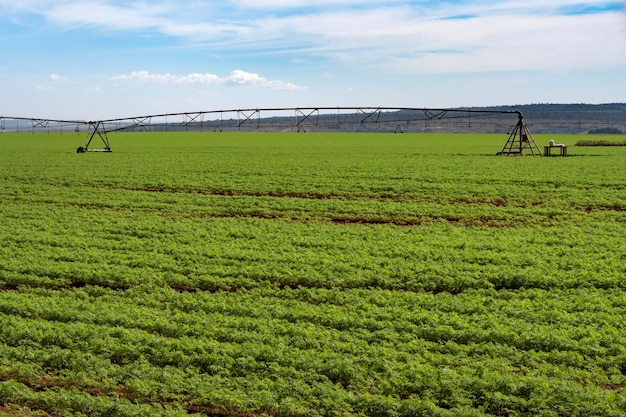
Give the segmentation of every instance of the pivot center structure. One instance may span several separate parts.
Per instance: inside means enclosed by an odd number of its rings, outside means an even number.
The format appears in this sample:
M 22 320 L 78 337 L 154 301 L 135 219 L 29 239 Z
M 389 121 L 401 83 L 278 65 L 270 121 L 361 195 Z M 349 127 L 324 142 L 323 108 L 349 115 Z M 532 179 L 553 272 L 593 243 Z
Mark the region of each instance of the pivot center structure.
M 532 135 L 528 129 L 524 121 L 521 113 L 518 114 L 519 119 L 508 139 L 503 149 L 496 155 L 523 155 L 525 150 L 529 150 L 532 155 L 542 156 L 542 152 L 536 143 Z

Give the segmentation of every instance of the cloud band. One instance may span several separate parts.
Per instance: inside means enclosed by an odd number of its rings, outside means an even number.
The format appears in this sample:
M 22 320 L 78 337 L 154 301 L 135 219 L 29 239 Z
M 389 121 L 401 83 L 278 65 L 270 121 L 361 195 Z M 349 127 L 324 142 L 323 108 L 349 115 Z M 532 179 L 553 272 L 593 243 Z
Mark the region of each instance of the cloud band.
M 134 71 L 129 74 L 117 76 L 114 79 L 118 81 L 131 82 L 137 82 L 168 85 L 196 84 L 215 85 L 252 85 L 277 90 L 298 90 L 307 89 L 293 83 L 276 80 L 270 80 L 255 73 L 246 72 L 238 69 L 231 72 L 228 76 L 222 77 L 215 74 L 207 73 L 192 73 L 184 75 L 165 73 L 151 73 L 147 71 Z

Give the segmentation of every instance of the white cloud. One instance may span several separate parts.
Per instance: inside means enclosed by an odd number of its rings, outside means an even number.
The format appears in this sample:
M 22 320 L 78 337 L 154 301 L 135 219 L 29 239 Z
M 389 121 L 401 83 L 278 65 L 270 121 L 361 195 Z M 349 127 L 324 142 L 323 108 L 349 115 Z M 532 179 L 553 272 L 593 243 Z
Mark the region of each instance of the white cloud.
M 119 81 L 134 82 L 140 82 L 156 84 L 194 84 L 217 85 L 253 85 L 278 90 L 295 90 L 306 89 L 306 87 L 301 87 L 291 83 L 278 80 L 269 80 L 254 73 L 251 73 L 240 70 L 234 70 L 228 76 L 222 77 L 215 74 L 207 73 L 193 73 L 184 75 L 180 75 L 168 73 L 159 74 L 146 71 L 134 71 L 129 74 L 115 77 L 114 79 Z
M 194 83 L 207 84 L 220 84 L 220 80 L 218 76 L 214 74 L 200 74 L 196 73 L 185 75 L 177 75 L 168 73 L 160 74 L 154 74 L 147 71 L 134 71 L 127 75 L 121 75 L 114 78 L 115 80 L 126 81 L 133 81 L 158 84 L 190 84 Z
M 71 80 L 67 77 L 60 75 L 56 73 L 51 73 L 47 79 L 50 80 L 43 83 L 34 86 L 35 91 L 45 92 L 50 91 L 56 91 L 62 88 L 62 86 L 67 84 L 67 82 Z
M 309 0 L 234 0 L 231 2 L 241 8 L 264 9 L 283 9 L 312 8 L 318 8 L 331 6 L 335 8 L 343 6 L 356 6 L 361 7 L 365 5 L 372 4 L 378 7 L 388 4 L 392 5 L 400 3 L 396 0 L 387 1 L 383 0 L 318 0 L 313 3 Z
M 538 70 L 561 71 L 598 67 L 626 66 L 626 34 L 622 22 L 623 16 L 620 12 L 558 15 L 554 14 L 523 16 L 514 13 L 477 15 L 472 12 L 457 19 L 423 17 L 409 9 L 390 9 L 385 11 L 319 15 L 314 18 L 315 23 L 308 24 L 309 17 L 293 17 L 288 24 L 307 34 L 307 39 L 321 39 L 310 47 L 309 53 L 332 58 L 354 67 L 386 67 L 395 71 L 421 73 L 447 73 Z
M 85 1 L 75 2 L 52 2 L 42 11 L 47 19 L 59 25 L 66 26 L 81 26 L 94 25 L 114 29 L 124 29 L 133 30 L 147 28 L 157 28 L 167 19 L 167 15 L 175 10 L 172 6 L 156 3 L 134 3 L 117 5 L 113 2 L 99 1 Z
M 53 81 L 69 81 L 69 78 L 55 73 L 50 75 L 50 79 Z
M 235 70 L 227 77 L 225 79 L 226 84 L 247 85 L 257 85 L 259 86 L 277 90 L 297 90 L 306 89 L 306 87 L 301 87 L 291 83 L 278 80 L 269 80 L 254 73 L 248 73 L 241 70 Z
M 520 69 L 553 69 L 567 65 L 571 69 L 597 66 L 626 65 L 626 37 L 623 11 L 616 10 L 615 4 L 602 0 L 586 0 L 584 6 L 599 10 L 608 7 L 612 12 L 586 14 L 563 10 L 580 8 L 580 0 L 528 0 L 524 2 L 513 0 L 486 1 L 422 2 L 404 0 L 323 0 L 313 3 L 303 0 L 225 0 L 221 2 L 196 1 L 191 4 L 182 4 L 166 0 L 129 2 L 117 0 L 24 0 L 20 2 L 0 0 L 0 10 L 20 10 L 41 15 L 62 29 L 91 27 L 125 31 L 150 31 L 179 40 L 185 46 L 223 54 L 258 55 L 281 55 L 293 60 L 302 57 L 328 59 L 360 67 L 394 67 L 399 71 L 409 67 L 411 71 L 428 72 L 500 71 L 516 67 Z M 275 88 L 293 89 L 297 87 L 288 83 L 232 74 L 230 79 L 209 74 L 190 74 L 186 76 L 137 73 L 132 78 L 148 82 L 172 83 L 237 84 L 241 82 Z M 512 50 L 517 53 L 516 64 L 512 63 Z

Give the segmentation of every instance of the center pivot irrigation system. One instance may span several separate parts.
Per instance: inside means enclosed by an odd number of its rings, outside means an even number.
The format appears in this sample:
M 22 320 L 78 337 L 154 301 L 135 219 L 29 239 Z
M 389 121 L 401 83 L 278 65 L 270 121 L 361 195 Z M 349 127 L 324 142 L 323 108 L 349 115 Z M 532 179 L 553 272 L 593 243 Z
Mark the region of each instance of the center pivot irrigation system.
M 77 148 L 77 153 L 94 152 L 112 152 L 108 133 L 127 131 L 134 132 L 157 131 L 173 132 L 188 131 L 282 131 L 286 130 L 302 132 L 309 130 L 340 131 L 369 131 L 377 129 L 399 133 L 406 131 L 426 132 L 445 131 L 441 125 L 444 121 L 452 126 L 471 130 L 472 125 L 492 125 L 509 132 L 508 140 L 498 155 L 523 155 L 527 153 L 537 157 L 543 155 L 527 127 L 521 111 L 513 110 L 412 108 L 409 107 L 293 107 L 285 108 L 241 109 L 172 113 L 91 121 L 62 120 L 15 117 L 0 117 L 0 131 L 20 131 L 20 121 L 22 130 L 43 131 L 55 131 L 72 130 L 76 132 L 88 131 L 87 143 Z M 517 115 L 517 121 L 511 128 L 511 123 L 501 119 L 512 115 Z M 99 139 L 104 146 L 100 148 L 92 147 L 94 140 Z

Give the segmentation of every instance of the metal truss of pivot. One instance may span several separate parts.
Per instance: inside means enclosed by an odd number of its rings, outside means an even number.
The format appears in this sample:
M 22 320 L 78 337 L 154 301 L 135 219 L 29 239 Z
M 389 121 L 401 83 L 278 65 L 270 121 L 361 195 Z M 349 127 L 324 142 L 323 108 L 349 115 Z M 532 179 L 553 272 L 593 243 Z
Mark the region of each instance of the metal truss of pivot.
M 256 116 L 256 128 L 257 130 L 260 126 L 261 113 L 260 109 L 249 109 L 245 110 L 237 110 L 237 128 L 240 129 L 246 123 L 254 121 L 254 117 Z
M 381 112 L 382 112 L 381 108 L 377 108 L 372 111 L 366 111 L 363 109 L 357 109 L 357 113 L 364 115 L 364 116 L 360 121 L 361 124 L 370 123 L 378 124 L 380 121 Z
M 204 113 L 201 112 L 197 113 L 183 113 L 183 124 L 186 129 L 190 128 L 199 128 L 200 131 L 202 131 L 204 122 Z
M 529 150 L 533 156 L 544 156 L 527 127 L 524 121 L 521 113 L 518 114 L 519 119 L 508 139 L 502 151 L 498 152 L 497 155 L 524 155 L 524 150 Z
M 84 147 L 77 147 L 77 153 L 94 152 L 112 152 L 107 135 L 107 133 L 104 124 L 101 120 L 96 122 L 89 122 L 91 132 L 87 141 Z M 89 147 L 92 141 L 96 135 L 100 138 L 104 145 L 104 148 L 98 149 L 92 149 Z
M 32 119 L 31 124 L 32 122 L 32 126 L 33 132 L 37 129 L 49 129 L 49 122 L 48 120 L 40 119 Z
M 444 118 L 449 111 L 450 110 L 436 110 L 424 109 L 423 111 L 426 116 L 428 120 L 440 120 Z M 468 111 L 468 117 L 471 111 L 471 110 Z
M 299 108 L 295 108 L 295 123 L 297 132 L 306 132 L 305 128 L 307 125 L 313 127 L 317 127 L 319 123 L 319 109 L 316 108 L 312 109 L 305 109 L 311 112 L 305 112 Z
M 131 125 L 135 131 L 142 132 L 147 132 L 151 131 L 151 126 L 152 116 L 142 116 L 140 117 L 136 117 L 132 118 L 132 123 Z M 103 125 L 103 130 L 106 136 L 106 130 Z

